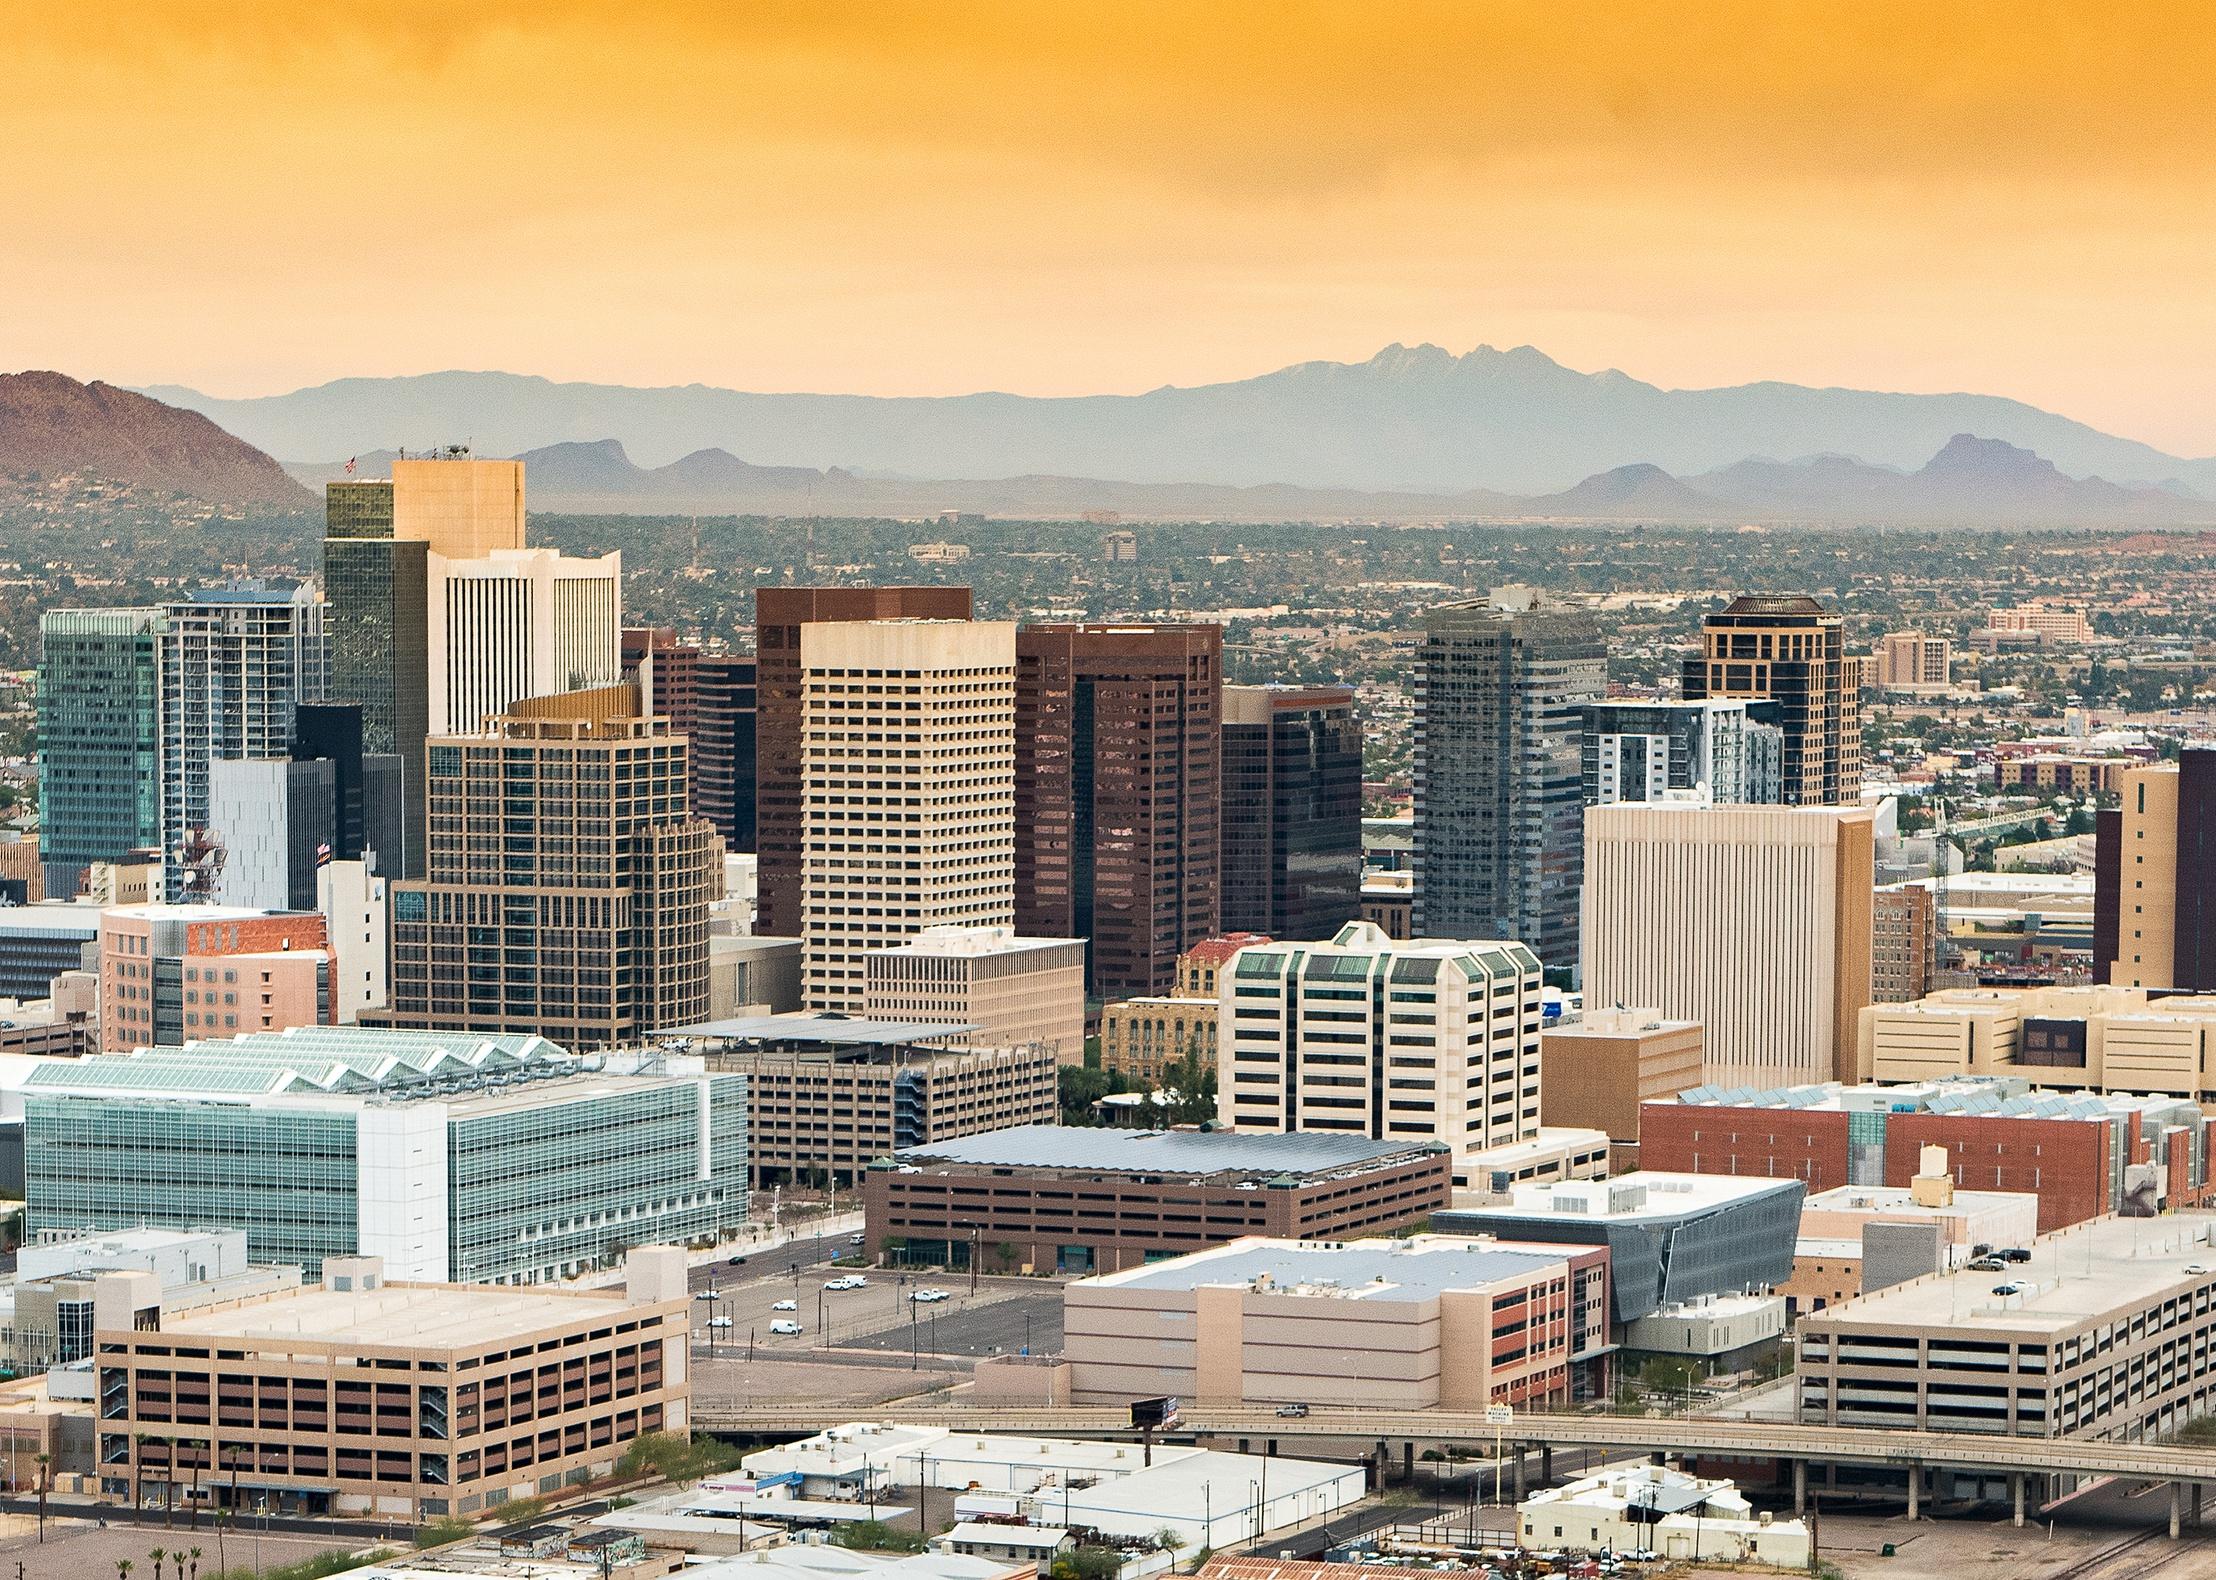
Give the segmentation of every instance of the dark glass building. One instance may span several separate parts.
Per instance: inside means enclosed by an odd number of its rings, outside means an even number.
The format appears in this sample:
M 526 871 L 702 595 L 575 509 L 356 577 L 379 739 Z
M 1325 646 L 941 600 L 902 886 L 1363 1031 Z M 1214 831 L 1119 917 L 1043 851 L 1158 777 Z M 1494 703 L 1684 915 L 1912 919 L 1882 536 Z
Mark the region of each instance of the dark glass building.
M 1606 648 L 1599 626 L 1588 612 L 1550 602 L 1530 588 L 1498 588 L 1488 600 L 1446 606 L 1426 616 L 1419 647 L 1415 740 L 1414 852 L 1416 937 L 1452 939 L 1513 939 L 1527 944 L 1549 968 L 1570 969 L 1577 961 L 1583 866 L 1582 711 L 1606 691 Z
M 1324 939 L 1361 914 L 1363 736 L 1351 689 L 1343 687 L 1225 686 L 1221 794 L 1221 930 L 1300 940 Z
M 757 670 L 753 655 L 705 654 L 698 663 L 693 742 L 693 770 L 697 813 L 718 829 L 730 851 L 752 852 L 757 848 L 756 780 Z
M 1166 994 L 1175 986 L 1177 956 L 1218 930 L 1222 631 L 1217 625 L 1050 625 L 1024 626 L 1016 637 L 1016 925 L 1023 936 L 1088 938 L 1088 993 L 1103 999 Z
M 1859 805 L 1862 781 L 1859 681 L 1845 653 L 1842 618 L 1811 598 L 1800 596 L 1741 596 L 1703 622 L 1701 654 L 1684 660 L 1681 691 L 1688 702 L 1711 698 L 1766 698 L 1777 704 L 1774 722 L 1783 730 L 1779 798 L 1781 804 L 1797 806 Z
M 49 894 L 72 896 L 85 867 L 160 846 L 160 612 L 152 609 L 54 610 L 41 617 L 36 712 L 40 782 L 40 854 Z
M 756 801 L 758 868 L 758 932 L 773 936 L 801 936 L 804 815 L 801 784 L 803 760 L 800 627 L 809 623 L 916 619 L 971 620 L 973 595 L 968 587 L 899 586 L 895 587 L 759 588 L 756 595 L 757 722 Z
M 404 877 L 423 876 L 424 770 L 430 707 L 428 541 L 395 538 L 393 484 L 385 481 L 349 481 L 327 484 L 324 554 L 325 625 L 330 656 L 330 696 L 361 708 L 361 752 L 395 757 L 399 792 L 396 813 L 383 814 L 398 831 L 397 849 L 380 850 L 382 870 Z

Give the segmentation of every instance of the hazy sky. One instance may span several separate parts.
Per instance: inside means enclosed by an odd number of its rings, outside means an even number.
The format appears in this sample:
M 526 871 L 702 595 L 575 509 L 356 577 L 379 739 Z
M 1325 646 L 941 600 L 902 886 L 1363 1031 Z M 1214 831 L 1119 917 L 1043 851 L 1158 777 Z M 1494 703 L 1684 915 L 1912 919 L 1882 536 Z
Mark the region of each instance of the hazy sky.
M 1387 342 L 1535 344 L 1566 363 L 1686 386 L 1758 379 L 2011 394 L 2192 455 L 2216 453 L 2216 46 L 2199 6 L 1940 3 L 1290 3 L 804 3 L 134 4 L 9 6 L 0 77 L 0 365 L 251 395 L 349 375 L 492 367 L 584 380 L 898 393 L 1123 391 L 1244 376 L 1298 359 L 1362 359 Z

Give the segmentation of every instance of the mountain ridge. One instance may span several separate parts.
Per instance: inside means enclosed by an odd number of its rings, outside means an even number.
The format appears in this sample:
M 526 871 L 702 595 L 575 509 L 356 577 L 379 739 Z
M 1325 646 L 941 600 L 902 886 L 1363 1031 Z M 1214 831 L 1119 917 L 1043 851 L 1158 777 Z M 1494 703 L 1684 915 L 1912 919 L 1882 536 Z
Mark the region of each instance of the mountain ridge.
M 2182 525 L 2216 523 L 2216 502 L 2166 491 L 2067 478 L 2034 452 L 1970 435 L 1957 435 L 1913 473 L 1871 466 L 1852 457 L 1822 454 L 1787 463 L 1757 457 L 1692 478 L 1678 478 L 1647 462 L 1613 468 L 1550 495 L 1522 496 L 1478 489 L 1440 495 L 1264 485 L 1154 484 L 1041 474 L 969 480 L 864 477 L 847 470 L 757 466 L 719 450 L 699 451 L 658 468 L 639 467 L 618 439 L 565 443 L 523 453 L 530 508 L 581 514 L 717 514 L 929 517 L 950 512 L 1053 519 L 1113 511 L 1141 519 L 1505 520 L 1745 522 L 1849 522 L 1932 526 L 2032 524 Z M 385 475 L 390 452 L 358 457 L 356 476 Z M 340 467 L 292 467 L 306 483 L 332 480 Z
M 1717 470 L 1750 457 L 1845 452 L 1876 466 L 1918 469 L 1958 432 L 1993 438 L 2042 455 L 2066 475 L 2216 490 L 2216 458 L 2182 458 L 2006 397 L 1821 388 L 1773 380 L 1707 389 L 1666 389 L 1611 368 L 1583 374 L 1528 346 L 1452 353 L 1432 344 L 1391 345 L 1361 363 L 1306 360 L 1246 379 L 1123 394 L 1035 397 L 996 392 L 920 397 L 755 393 L 697 383 L 647 388 L 457 370 L 392 378 L 348 378 L 278 395 L 224 401 L 175 385 L 146 392 L 199 411 L 269 452 L 299 462 L 381 447 L 469 440 L 483 453 L 517 454 L 561 443 L 617 438 L 649 469 L 696 451 L 717 448 L 779 466 L 946 478 L 1050 475 L 1241 487 L 1262 484 L 1449 495 L 1477 488 L 1531 495 L 1563 491 L 1612 468 L 1644 462 L 1680 477 Z
M 203 413 L 175 406 L 102 381 L 83 382 L 49 369 L 0 374 L 0 473 L 54 475 L 82 472 L 111 482 L 156 489 L 217 505 L 303 509 L 313 505 L 313 496 L 268 455 L 224 430 Z

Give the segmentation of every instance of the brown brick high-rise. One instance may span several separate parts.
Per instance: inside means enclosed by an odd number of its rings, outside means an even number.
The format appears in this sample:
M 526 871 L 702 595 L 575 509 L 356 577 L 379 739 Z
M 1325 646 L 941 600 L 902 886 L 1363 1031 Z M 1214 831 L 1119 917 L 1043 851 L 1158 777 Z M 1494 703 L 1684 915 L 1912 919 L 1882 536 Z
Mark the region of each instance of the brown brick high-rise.
M 1215 625 L 1050 624 L 1027 627 L 1018 632 L 1016 691 L 1016 920 L 1020 935 L 1089 938 L 1088 990 L 1101 999 L 1163 994 L 1172 989 L 1178 955 L 1218 930 L 1222 631 Z
M 802 932 L 801 894 L 803 843 L 800 627 L 813 622 L 972 618 L 972 592 L 965 586 L 900 586 L 896 587 L 759 588 L 756 595 L 756 846 L 758 853 L 758 933 L 795 938 Z

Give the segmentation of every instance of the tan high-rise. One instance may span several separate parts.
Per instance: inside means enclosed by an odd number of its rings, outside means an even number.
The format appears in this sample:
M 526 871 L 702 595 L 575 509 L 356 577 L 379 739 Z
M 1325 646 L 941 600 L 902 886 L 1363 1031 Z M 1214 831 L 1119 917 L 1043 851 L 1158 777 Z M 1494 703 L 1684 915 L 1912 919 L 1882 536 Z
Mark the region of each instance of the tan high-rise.
M 432 552 L 454 559 L 476 560 L 498 551 L 526 548 L 524 463 L 519 460 L 448 459 L 395 461 L 392 465 L 393 538 L 428 542 Z
M 1858 1015 L 1872 993 L 1873 815 L 1866 810 L 1622 803 L 1587 809 L 1585 916 L 1582 951 L 1585 1001 L 1588 1006 L 1654 1006 L 1667 1017 L 1699 1021 L 1707 1033 L 1705 1076 L 1709 1082 L 1767 1087 L 1859 1078 Z
M 811 622 L 798 627 L 800 708 L 801 918 L 804 998 L 815 1010 L 860 1012 L 866 1000 L 866 953 L 900 943 L 932 925 L 1012 925 L 1014 920 L 1015 628 L 1012 623 L 957 620 Z
M 1862 785 L 1860 686 L 1862 663 L 1845 655 L 1842 619 L 1810 597 L 1744 595 L 1703 621 L 1701 654 L 1684 660 L 1681 686 L 1686 700 L 1730 697 L 1766 700 L 1774 705 L 1783 736 L 1782 801 L 1791 806 L 1858 805 Z

